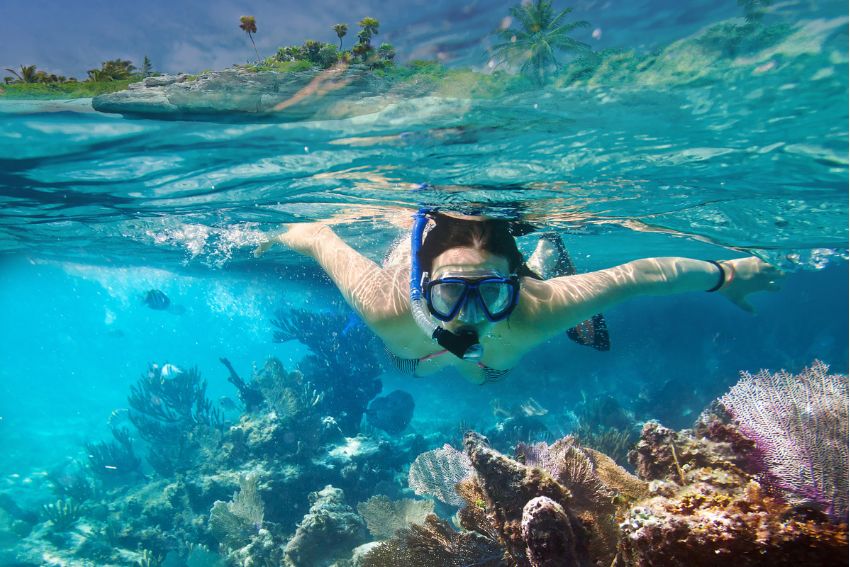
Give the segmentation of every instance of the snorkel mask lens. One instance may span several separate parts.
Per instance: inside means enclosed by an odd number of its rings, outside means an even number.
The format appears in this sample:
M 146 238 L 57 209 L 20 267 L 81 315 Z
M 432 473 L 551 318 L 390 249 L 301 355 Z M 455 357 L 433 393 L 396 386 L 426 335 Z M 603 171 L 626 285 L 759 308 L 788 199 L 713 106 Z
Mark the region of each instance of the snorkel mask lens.
M 508 317 L 516 306 L 518 297 L 519 285 L 517 276 L 504 277 L 498 276 L 489 276 L 474 278 L 449 276 L 426 282 L 423 291 L 431 314 L 439 320 L 446 322 L 456 318 L 463 309 L 466 322 L 474 322 L 473 319 L 481 320 L 485 318 L 492 322 L 500 321 Z M 475 313 L 479 311 L 483 314 L 483 318 Z

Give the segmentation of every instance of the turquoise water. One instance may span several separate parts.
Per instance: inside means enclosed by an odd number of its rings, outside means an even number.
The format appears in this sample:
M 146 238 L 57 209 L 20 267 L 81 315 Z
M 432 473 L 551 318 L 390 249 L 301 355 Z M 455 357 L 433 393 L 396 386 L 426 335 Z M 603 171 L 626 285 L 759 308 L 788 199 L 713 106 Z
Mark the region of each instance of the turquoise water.
M 251 250 L 282 223 L 324 220 L 357 249 L 379 263 L 419 205 L 426 204 L 528 221 L 540 231 L 559 231 L 582 273 L 644 257 L 671 256 L 716 259 L 757 255 L 789 273 L 780 292 L 753 297 L 756 315 L 748 315 L 717 295 L 696 294 L 638 299 L 606 312 L 613 349 L 600 353 L 559 338 L 539 347 L 505 381 L 484 387 L 470 384 L 451 371 L 417 381 L 395 374 L 372 342 L 384 393 L 403 388 L 417 404 L 405 436 L 421 435 L 423 451 L 454 440 L 460 423 L 487 432 L 504 416 L 493 408 L 510 408 L 533 397 L 545 410 L 543 440 L 570 433 L 581 410 L 594 400 L 611 399 L 637 424 L 652 417 L 673 428 L 689 427 L 705 406 L 725 392 L 743 370 L 800 370 L 818 358 L 839 373 L 848 373 L 847 6 L 829 3 L 783 20 L 790 28 L 774 43 L 708 63 L 697 47 L 707 40 L 702 31 L 658 50 L 660 60 L 646 68 L 602 73 L 588 83 L 526 90 L 491 98 L 462 98 L 433 91 L 422 96 L 389 96 L 377 113 L 332 120 L 255 123 L 243 116 L 227 121 L 160 121 L 94 113 L 88 102 L 0 101 L 0 314 L 0 491 L 33 511 L 57 498 L 49 475 L 87 463 L 86 443 L 111 440 L 108 421 L 113 410 L 126 407 L 130 389 L 153 363 L 199 368 L 210 400 L 235 399 L 237 410 L 222 409 L 229 424 L 239 421 L 238 396 L 218 358 L 226 356 L 245 379 L 271 356 L 294 370 L 311 351 L 302 342 L 273 342 L 275 310 L 306 309 L 333 334 L 349 314 L 337 291 L 312 262 L 280 248 L 256 260 Z M 152 310 L 141 300 L 149 289 L 162 290 L 179 309 Z M 322 488 L 329 477 L 307 477 L 297 507 L 303 514 L 307 492 Z M 365 482 L 355 489 L 362 499 L 382 488 Z M 518 240 L 527 254 L 537 241 L 533 233 Z M 3 537 L 0 546 L 13 551 L 15 538 Z M 405 466 L 387 464 L 389 477 Z M 157 475 L 144 464 L 147 480 Z M 4 553 L 0 565 L 14 562 Z

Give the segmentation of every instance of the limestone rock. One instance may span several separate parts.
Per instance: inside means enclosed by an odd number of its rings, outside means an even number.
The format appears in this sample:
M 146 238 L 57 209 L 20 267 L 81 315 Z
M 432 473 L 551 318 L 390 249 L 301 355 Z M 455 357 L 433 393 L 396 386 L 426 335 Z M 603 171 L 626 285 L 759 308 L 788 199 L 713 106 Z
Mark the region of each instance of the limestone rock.
M 136 116 L 172 119 L 236 119 L 240 117 L 273 121 L 292 121 L 316 118 L 328 119 L 348 117 L 376 112 L 387 106 L 405 88 L 375 74 L 363 67 L 353 66 L 343 70 L 288 72 L 253 72 L 237 68 L 205 73 L 197 76 L 183 75 L 166 75 L 146 78 L 141 82 L 131 84 L 127 90 L 96 96 L 92 101 L 93 109 L 102 112 Z

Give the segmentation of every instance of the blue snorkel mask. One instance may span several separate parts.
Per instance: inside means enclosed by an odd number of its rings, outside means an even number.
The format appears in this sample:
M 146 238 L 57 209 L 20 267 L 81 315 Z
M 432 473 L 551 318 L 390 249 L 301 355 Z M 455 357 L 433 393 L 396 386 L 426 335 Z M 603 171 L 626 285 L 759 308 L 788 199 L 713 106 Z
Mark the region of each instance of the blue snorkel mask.
M 426 272 L 422 277 L 423 294 L 430 313 L 433 317 L 441 321 L 448 322 L 459 316 L 461 321 L 472 323 L 487 321 L 494 323 L 505 319 L 510 316 L 517 304 L 519 293 L 519 278 L 515 275 L 504 277 L 496 273 L 490 273 L 475 275 L 466 273 L 458 274 L 448 273 L 439 278 L 431 280 Z
M 486 274 L 469 278 L 470 274 L 446 275 L 431 281 L 428 274 L 423 274 L 419 260 L 419 254 L 431 209 L 420 209 L 416 215 L 411 237 L 411 267 L 410 290 L 411 308 L 414 319 L 423 332 L 448 351 L 464 360 L 477 361 L 483 356 L 483 349 L 476 331 L 468 329 L 455 333 L 435 324 L 428 314 L 439 320 L 446 322 L 456 318 L 459 314 L 472 312 L 477 319 L 479 312 L 487 320 L 494 322 L 507 318 L 516 306 L 519 293 L 519 284 L 517 276 L 503 277 L 497 274 Z

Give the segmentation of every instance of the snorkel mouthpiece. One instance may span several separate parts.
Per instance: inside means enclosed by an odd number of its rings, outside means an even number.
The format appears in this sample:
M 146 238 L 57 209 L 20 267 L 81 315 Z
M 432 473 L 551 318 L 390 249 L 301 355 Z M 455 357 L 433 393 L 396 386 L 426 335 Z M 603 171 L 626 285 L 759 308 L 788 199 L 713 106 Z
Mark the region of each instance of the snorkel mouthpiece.
M 483 346 L 479 343 L 476 331 L 466 330 L 455 333 L 438 326 L 434 331 L 432 337 L 438 344 L 459 358 L 471 361 L 477 361 L 483 356 Z

